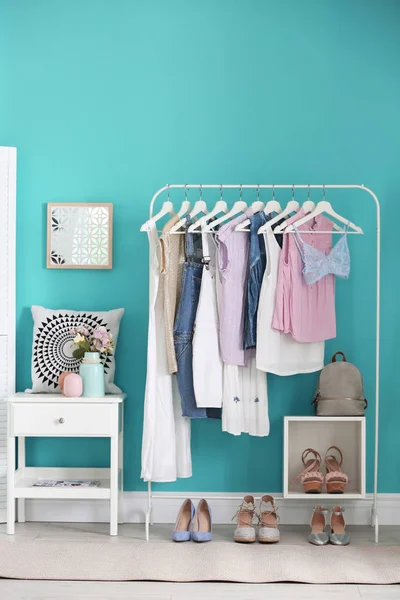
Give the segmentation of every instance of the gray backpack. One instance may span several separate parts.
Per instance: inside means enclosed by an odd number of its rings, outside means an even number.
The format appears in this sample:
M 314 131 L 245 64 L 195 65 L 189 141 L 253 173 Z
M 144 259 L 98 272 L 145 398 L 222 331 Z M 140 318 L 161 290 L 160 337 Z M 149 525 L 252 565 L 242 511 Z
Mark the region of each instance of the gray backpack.
M 332 362 L 323 368 L 320 374 L 313 403 L 316 416 L 364 416 L 364 411 L 367 407 L 368 403 L 364 396 L 363 380 L 360 371 L 351 363 L 347 362 L 346 358 L 343 352 L 339 351 L 332 357 Z M 337 355 L 342 355 L 342 361 L 336 362 Z

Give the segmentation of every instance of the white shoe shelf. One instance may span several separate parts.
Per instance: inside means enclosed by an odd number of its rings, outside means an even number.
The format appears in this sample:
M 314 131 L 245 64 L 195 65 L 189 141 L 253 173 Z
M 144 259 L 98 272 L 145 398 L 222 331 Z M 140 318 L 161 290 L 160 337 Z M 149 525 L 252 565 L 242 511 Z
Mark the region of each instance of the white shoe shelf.
M 283 496 L 288 499 L 327 500 L 336 501 L 340 504 L 342 499 L 356 499 L 365 498 L 366 492 L 366 438 L 365 417 L 326 417 L 290 416 L 284 418 L 284 441 Z M 350 478 L 343 494 L 328 494 L 324 492 L 320 494 L 306 494 L 300 481 L 294 482 L 294 478 L 305 469 L 301 459 L 303 451 L 308 448 L 313 448 L 321 454 L 321 471 L 325 476 L 325 466 L 324 459 L 327 449 L 333 445 L 339 447 L 343 455 L 342 471 Z

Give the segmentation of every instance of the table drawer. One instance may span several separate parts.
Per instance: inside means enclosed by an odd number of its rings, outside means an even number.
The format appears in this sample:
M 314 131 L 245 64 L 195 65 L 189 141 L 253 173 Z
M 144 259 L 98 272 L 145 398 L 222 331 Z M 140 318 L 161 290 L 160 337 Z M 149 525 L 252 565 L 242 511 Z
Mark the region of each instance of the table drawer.
M 114 419 L 118 419 L 118 413 L 117 406 L 109 405 L 69 403 L 38 403 L 32 404 L 24 403 L 11 405 L 10 423 L 11 435 L 21 436 L 106 436 L 111 434 Z

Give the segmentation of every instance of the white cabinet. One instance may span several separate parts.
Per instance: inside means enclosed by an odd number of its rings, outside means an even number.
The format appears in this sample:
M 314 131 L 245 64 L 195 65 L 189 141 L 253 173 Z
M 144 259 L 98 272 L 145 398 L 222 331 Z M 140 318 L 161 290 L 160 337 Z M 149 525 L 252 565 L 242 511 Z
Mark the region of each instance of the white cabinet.
M 0 147 L 0 522 L 6 522 L 6 469 L 7 465 L 6 442 L 6 406 L 4 402 L 6 397 L 15 391 L 15 277 L 16 205 L 16 148 Z
M 66 398 L 59 394 L 34 394 L 18 393 L 8 398 L 8 447 L 9 451 L 8 468 L 8 506 L 7 533 L 14 534 L 15 502 L 18 501 L 18 522 L 25 522 L 25 499 L 107 499 L 110 503 L 110 535 L 118 535 L 118 521 L 123 522 L 122 492 L 123 488 L 123 405 L 125 394 L 108 395 L 98 398 Z M 26 467 L 25 458 L 25 440 L 27 436 L 72 437 L 110 437 L 110 468 L 90 468 Z M 39 487 L 35 484 L 39 478 L 62 480 L 96 480 L 100 485 L 93 487 Z M 15 470 L 15 443 L 18 439 L 18 468 Z

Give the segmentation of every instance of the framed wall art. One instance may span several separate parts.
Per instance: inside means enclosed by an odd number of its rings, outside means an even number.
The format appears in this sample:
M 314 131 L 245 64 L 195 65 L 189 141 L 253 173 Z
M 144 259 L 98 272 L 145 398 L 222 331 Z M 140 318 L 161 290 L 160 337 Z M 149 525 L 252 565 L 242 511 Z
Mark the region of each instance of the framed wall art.
M 48 203 L 47 220 L 47 268 L 58 269 L 112 269 L 112 243 L 113 203 Z

